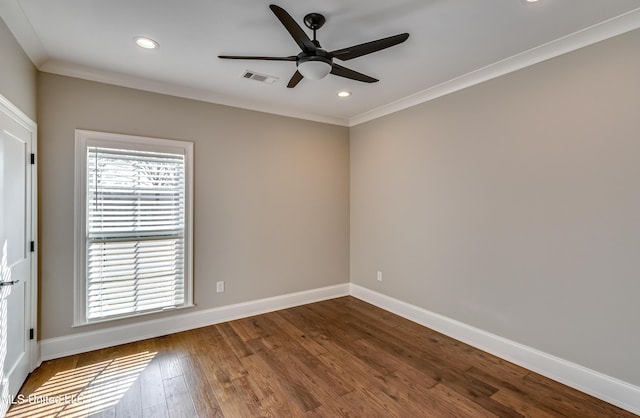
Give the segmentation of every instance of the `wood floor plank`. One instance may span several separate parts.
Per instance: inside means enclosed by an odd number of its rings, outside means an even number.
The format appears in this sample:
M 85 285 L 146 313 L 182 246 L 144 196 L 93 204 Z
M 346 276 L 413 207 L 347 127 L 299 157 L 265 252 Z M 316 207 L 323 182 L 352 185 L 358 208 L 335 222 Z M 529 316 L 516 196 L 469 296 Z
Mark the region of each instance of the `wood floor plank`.
M 224 323 L 216 325 L 216 327 L 234 353 L 238 358 L 242 358 L 248 356 L 252 354 L 251 350 L 244 340 L 239 336 L 234 328 L 228 323 Z
M 296 404 L 303 411 L 309 411 L 321 405 L 321 404 L 312 393 L 316 391 L 305 384 L 303 376 L 296 370 L 290 368 L 290 364 L 284 362 L 277 356 L 279 348 L 267 350 L 260 346 L 260 340 L 256 339 L 251 341 L 255 355 L 259 356 L 278 377 L 279 382 L 283 385 L 288 394 L 288 399 Z
M 354 390 L 352 386 L 334 376 L 331 369 L 327 368 L 323 363 L 318 360 L 317 355 L 326 353 L 326 349 L 311 339 L 298 337 L 305 333 L 282 318 L 273 322 L 280 340 L 279 347 L 287 347 L 283 350 L 270 350 L 276 354 L 283 353 L 286 357 L 283 361 L 293 367 L 297 367 L 305 376 L 309 376 L 312 385 L 321 388 L 329 388 L 330 396 L 340 396 L 345 394 Z M 274 314 L 269 317 L 275 319 Z
M 300 345 L 312 355 L 316 356 L 324 353 L 327 351 L 320 344 L 316 343 L 313 339 L 306 335 L 305 330 L 297 327 L 290 322 L 278 312 L 273 312 L 275 313 L 268 314 L 274 325 L 275 324 L 284 335 L 288 336 L 290 340 Z
M 529 373 L 522 381 L 524 390 L 533 393 L 536 399 L 541 399 L 544 395 L 544 402 L 547 403 L 556 410 L 567 416 L 578 416 L 587 418 L 592 417 L 615 416 L 611 414 L 618 413 L 619 409 L 605 402 L 590 402 L 594 399 L 588 395 L 553 381 L 535 373 Z
M 193 403 L 183 376 L 178 376 L 163 380 L 164 390 L 166 397 L 167 410 L 170 417 L 183 418 L 191 418 L 197 415 Z
M 252 386 L 253 392 L 258 398 L 268 416 L 279 417 L 301 417 L 305 416 L 304 412 L 300 406 L 296 403 L 289 401 L 288 387 L 288 383 L 276 373 L 264 360 L 261 355 L 252 355 L 241 358 L 241 360 L 248 373 L 249 382 Z
M 551 412 L 537 406 L 537 403 L 533 402 L 522 397 L 520 393 L 515 392 L 505 388 L 501 388 L 496 394 L 492 395 L 493 399 L 512 409 L 517 411 L 526 417 L 549 418 L 557 417 L 560 414 Z
M 67 404 L 24 403 L 12 406 L 6 417 L 44 418 L 57 417 L 68 418 L 90 416 L 97 418 L 144 417 L 164 418 L 183 417 L 226 418 L 247 417 L 403 417 L 529 417 L 540 418 L 563 417 L 631 417 L 635 415 L 448 337 L 352 297 L 343 297 L 129 344 L 121 345 L 45 362 L 29 376 L 20 392 L 22 396 L 77 396 L 83 401 Z
M 451 389 L 444 384 L 438 384 L 429 390 L 432 397 L 434 397 L 439 401 L 437 406 L 442 407 L 441 404 L 446 404 L 454 415 L 460 417 L 499 417 L 518 416 L 519 414 L 514 410 L 505 405 L 504 410 L 506 413 L 495 412 L 487 409 L 475 402 L 468 399 L 468 397 L 460 395 L 459 393 Z M 511 413 L 512 410 L 516 413 Z
M 143 409 L 142 414 L 142 418 L 169 418 L 169 413 L 167 409 L 166 405 L 156 405 Z
M 348 405 L 343 403 L 342 396 L 355 390 L 348 382 L 331 375 L 327 372 L 328 368 L 322 363 L 300 349 L 294 351 L 288 347 L 282 347 L 269 351 L 277 360 L 288 367 L 289 372 L 305 387 L 313 390 L 313 395 L 325 408 L 338 410 L 348 410 Z
M 356 418 L 365 416 L 370 417 L 374 416 L 373 414 L 365 415 L 361 414 L 357 414 L 349 408 L 340 407 L 338 408 L 322 405 L 308 412 L 304 416 L 307 418 L 318 418 L 335 417 L 352 418 Z
M 352 416 L 357 417 L 401 417 L 400 412 L 393 407 L 394 400 L 386 397 L 375 390 L 360 388 L 358 390 L 344 395 L 342 398 L 343 402 L 349 406 Z M 418 415 L 408 415 L 410 412 L 404 412 L 409 416 L 420 416 Z
M 204 360 L 210 360 L 211 364 L 215 369 L 220 381 L 224 382 L 245 376 L 247 373 L 239 359 L 231 349 L 224 338 L 220 333 L 217 326 L 206 327 L 206 332 L 202 332 L 197 343 L 198 347 L 198 358 Z
M 216 418 L 223 417 L 219 402 L 212 388 L 198 364 L 195 356 L 189 356 L 180 358 L 181 367 L 184 372 L 183 376 L 196 412 L 198 416 L 210 418 Z
M 258 338 L 263 337 L 269 334 L 269 331 L 263 325 L 265 321 L 265 316 L 256 316 L 232 321 L 231 320 L 230 324 L 236 331 L 239 336 L 245 341 L 254 340 Z
M 482 381 L 467 375 L 459 369 L 457 364 L 449 364 L 432 357 L 430 353 L 418 350 L 410 341 L 401 341 L 394 335 L 382 329 L 378 330 L 371 325 L 345 318 L 345 322 L 340 326 L 346 329 L 359 330 L 361 335 L 379 350 L 387 355 L 392 356 L 421 371 L 436 381 L 445 383 L 450 387 L 466 396 L 473 397 L 481 396 L 488 397 L 497 391 L 497 389 Z M 331 335 L 338 343 L 348 347 L 349 345 L 335 335 Z
M 116 418 L 135 418 L 142 415 L 141 381 L 137 378 L 129 387 L 125 394 L 121 397 L 115 407 L 115 414 Z
M 408 336 L 400 336 L 401 343 L 397 343 L 399 335 L 387 333 L 376 329 L 375 325 L 371 325 L 357 318 L 348 318 L 345 323 L 351 327 L 360 327 L 361 331 L 367 334 L 369 338 L 356 340 L 352 345 L 361 347 L 355 350 L 362 359 L 368 364 L 379 364 L 369 353 L 375 353 L 382 349 L 394 354 L 393 358 L 398 358 L 406 363 L 423 371 L 428 375 L 435 372 L 436 377 L 430 379 L 432 385 L 439 381 L 444 382 L 471 401 L 483 403 L 483 407 L 502 416 L 520 416 L 517 412 L 489 398 L 489 396 L 498 390 L 479 381 L 471 379 L 464 375 L 451 370 L 443 370 L 438 365 L 428 363 L 424 357 L 420 358 L 412 353 L 418 351 L 412 344 L 413 339 Z M 465 384 L 461 386 L 457 381 L 465 379 Z M 363 349 L 369 344 L 373 344 L 370 350 Z M 383 373 L 387 372 L 395 366 L 389 366 Z M 477 394 L 478 390 L 482 393 Z
M 165 380 L 180 376 L 184 373 L 181 367 L 180 357 L 172 352 L 161 352 L 157 355 L 156 359 L 158 363 L 161 374 L 162 379 Z
M 420 415 L 441 417 L 456 418 L 463 416 L 472 416 L 466 414 L 467 409 L 474 410 L 476 416 L 482 417 L 487 415 L 487 411 L 476 405 L 475 409 L 473 408 L 465 408 L 466 405 L 456 402 L 450 402 L 449 399 L 443 397 L 433 390 L 434 386 L 422 386 L 412 379 L 399 372 L 382 377 L 388 387 L 390 396 L 401 399 L 403 404 L 407 403 L 419 406 L 420 410 Z M 470 401 L 465 402 L 470 403 Z
M 251 393 L 242 393 L 234 383 L 234 380 L 241 378 L 247 374 L 246 370 L 241 364 L 239 368 L 234 362 L 241 362 L 233 354 L 228 346 L 225 345 L 222 338 L 214 327 L 211 327 L 211 332 L 202 335 L 206 337 L 201 343 L 201 354 L 195 358 L 195 367 L 199 367 L 212 389 L 219 404 L 224 416 L 229 417 L 235 417 L 254 416 L 253 411 L 247 403 L 245 398 L 255 396 Z M 241 367 L 242 373 L 237 372 Z M 228 361 L 233 357 L 235 360 Z M 230 361 L 231 365 L 227 364 Z
M 318 357 L 319 359 L 332 369 L 337 376 L 352 385 L 356 390 L 343 396 L 347 400 L 349 406 L 360 413 L 373 407 L 374 411 L 370 413 L 377 411 L 396 414 L 403 410 L 406 416 L 419 416 L 419 406 L 398 398 L 394 395 L 394 391 L 385 379 L 384 375 L 359 358 L 351 351 L 329 341 L 325 342 L 329 352 Z M 361 399 L 359 403 L 353 404 L 353 398 Z M 402 407 L 398 406 L 399 401 L 403 403 Z
M 367 363 L 370 367 L 374 367 L 378 370 L 386 370 L 385 375 L 397 372 L 402 372 L 407 375 L 411 375 L 415 379 L 420 382 L 421 386 L 432 387 L 439 383 L 436 379 L 393 356 L 380 356 L 379 349 L 370 342 L 364 339 L 358 339 L 353 341 L 352 346 L 358 357 Z
M 91 413 L 87 415 L 90 418 L 116 418 L 116 410 L 115 406 L 95 413 Z
M 144 410 L 153 410 L 159 406 L 164 406 L 166 403 L 166 395 L 164 391 L 164 387 L 158 359 L 154 358 L 141 373 L 139 378 L 141 391 L 141 408 Z

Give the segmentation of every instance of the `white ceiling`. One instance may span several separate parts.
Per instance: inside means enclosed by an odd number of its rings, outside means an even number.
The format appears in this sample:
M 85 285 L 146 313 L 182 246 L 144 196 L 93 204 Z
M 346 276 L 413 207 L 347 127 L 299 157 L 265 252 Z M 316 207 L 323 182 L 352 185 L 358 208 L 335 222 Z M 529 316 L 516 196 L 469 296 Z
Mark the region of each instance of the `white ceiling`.
M 301 51 L 268 7 L 271 2 L 248 0 L 0 0 L 0 14 L 39 70 L 252 109 L 345 125 L 352 125 L 549 58 L 576 48 L 640 27 L 640 0 L 543 0 L 530 4 L 522 0 L 343 0 L 272 0 L 287 10 L 304 29 L 303 16 L 310 12 L 321 12 L 328 20 L 317 35 L 326 50 L 333 50 L 405 32 L 411 37 L 403 44 L 340 64 L 380 79 L 378 83 L 366 84 L 330 75 L 321 81 L 303 80 L 295 89 L 287 89 L 286 84 L 295 70 L 295 62 L 220 60 L 218 54 L 290 56 Z M 245 69 L 280 78 L 272 85 L 240 78 Z M 133 36 L 147 35 L 158 41 L 161 48 L 152 51 L 144 50 L 134 45 Z M 354 94 L 348 99 L 338 99 L 336 93 L 344 88 Z

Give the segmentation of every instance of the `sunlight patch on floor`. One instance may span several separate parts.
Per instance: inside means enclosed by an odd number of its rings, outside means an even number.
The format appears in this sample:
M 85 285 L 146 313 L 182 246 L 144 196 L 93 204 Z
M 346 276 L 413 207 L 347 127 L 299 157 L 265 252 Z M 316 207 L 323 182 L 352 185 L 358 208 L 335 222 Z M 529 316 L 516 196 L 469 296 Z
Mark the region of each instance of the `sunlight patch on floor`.
M 32 393 L 28 395 L 18 395 L 14 401 L 13 407 L 5 417 L 9 418 L 22 417 L 37 418 L 62 417 L 67 418 L 80 417 L 100 412 L 115 406 L 152 360 L 157 353 L 147 351 L 131 355 L 120 357 L 57 373 Z

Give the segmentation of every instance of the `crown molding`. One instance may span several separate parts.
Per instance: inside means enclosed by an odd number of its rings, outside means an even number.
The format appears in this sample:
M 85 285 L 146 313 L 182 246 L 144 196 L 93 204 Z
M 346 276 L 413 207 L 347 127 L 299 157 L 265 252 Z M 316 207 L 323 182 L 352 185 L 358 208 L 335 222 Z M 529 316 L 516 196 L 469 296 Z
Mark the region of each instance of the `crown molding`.
M 3 1 L 0 1 L 0 16 L 14 36 L 19 42 L 25 53 L 37 68 L 47 59 L 47 55 L 41 42 L 24 12 L 18 1 Z
M 102 70 L 94 68 L 56 60 L 49 60 L 39 67 L 39 71 L 60 75 L 140 90 L 211 103 L 265 113 L 348 127 L 348 119 L 326 116 L 302 111 L 288 107 L 252 101 L 219 94 L 202 89 L 198 89 L 115 72 Z
M 41 42 L 17 0 L 0 1 L 0 15 L 16 38 L 20 40 L 20 44 L 36 67 L 41 71 L 126 87 L 255 111 L 283 116 L 342 126 L 351 127 L 388 115 L 501 76 L 624 33 L 640 28 L 640 7 L 618 16 L 473 71 L 400 99 L 352 117 L 341 118 L 317 114 L 287 107 L 241 99 L 204 90 L 118 73 L 111 72 L 55 60 L 49 60 Z
M 353 117 L 349 119 L 349 126 L 352 127 L 446 95 L 544 61 L 596 43 L 633 30 L 640 28 L 640 7 L 626 13 L 536 47 L 476 70 L 390 103 Z

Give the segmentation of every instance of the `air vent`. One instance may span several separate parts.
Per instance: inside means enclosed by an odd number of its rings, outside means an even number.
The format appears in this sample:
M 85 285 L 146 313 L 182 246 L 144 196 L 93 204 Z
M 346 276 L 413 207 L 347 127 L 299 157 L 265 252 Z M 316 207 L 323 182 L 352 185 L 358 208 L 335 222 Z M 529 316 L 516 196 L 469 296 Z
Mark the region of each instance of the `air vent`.
M 275 83 L 278 79 L 278 77 L 271 76 L 258 73 L 250 70 L 246 70 L 242 75 L 243 78 L 249 79 L 269 84 L 271 84 Z

